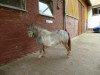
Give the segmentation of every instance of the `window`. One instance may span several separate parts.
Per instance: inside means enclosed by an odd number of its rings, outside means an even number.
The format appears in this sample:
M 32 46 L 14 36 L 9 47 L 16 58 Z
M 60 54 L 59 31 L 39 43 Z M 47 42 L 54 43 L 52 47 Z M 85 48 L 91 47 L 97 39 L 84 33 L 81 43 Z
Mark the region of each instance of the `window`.
M 92 9 L 93 15 L 96 15 L 100 14 L 100 7 L 96 8 L 94 8 Z
M 2 6 L 12 8 L 14 9 L 25 10 L 25 0 L 0 0 L 0 6 Z
M 53 17 L 53 2 L 50 0 L 39 0 L 39 13 L 42 15 Z

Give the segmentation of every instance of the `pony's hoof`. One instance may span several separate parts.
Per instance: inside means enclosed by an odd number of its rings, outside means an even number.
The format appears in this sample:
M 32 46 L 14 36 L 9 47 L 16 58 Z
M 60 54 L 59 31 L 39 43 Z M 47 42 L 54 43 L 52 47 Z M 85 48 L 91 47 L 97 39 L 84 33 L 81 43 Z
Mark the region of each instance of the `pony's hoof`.
M 71 58 L 70 57 L 69 53 L 67 56 L 67 59 Z
M 37 53 L 37 51 L 34 51 L 34 53 Z
M 67 59 L 71 58 L 69 57 L 71 56 L 67 56 Z
M 46 56 L 42 55 L 39 55 L 38 58 L 44 58 Z
M 42 56 L 43 55 L 39 55 L 38 58 L 41 58 Z

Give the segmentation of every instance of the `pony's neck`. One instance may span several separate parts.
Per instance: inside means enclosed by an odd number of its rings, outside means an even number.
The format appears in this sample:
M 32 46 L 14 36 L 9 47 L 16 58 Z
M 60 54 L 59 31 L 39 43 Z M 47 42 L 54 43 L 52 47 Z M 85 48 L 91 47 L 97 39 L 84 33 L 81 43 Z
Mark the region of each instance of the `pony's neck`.
M 34 36 L 35 38 L 39 37 L 42 31 L 42 29 L 38 28 L 36 28 L 35 31 Z
M 34 35 L 35 38 L 40 37 L 45 34 L 47 34 L 51 32 L 47 30 L 40 27 L 34 27 L 35 31 L 35 35 L 34 33 L 35 37 Z

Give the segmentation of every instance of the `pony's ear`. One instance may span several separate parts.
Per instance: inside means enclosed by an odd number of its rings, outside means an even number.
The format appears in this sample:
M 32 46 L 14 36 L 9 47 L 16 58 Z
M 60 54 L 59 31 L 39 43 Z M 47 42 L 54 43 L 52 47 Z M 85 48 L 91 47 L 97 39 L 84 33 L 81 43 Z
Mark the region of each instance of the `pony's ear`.
M 32 26 L 33 24 L 34 23 L 29 24 Z
M 26 26 L 32 25 L 34 23 L 26 23 Z
M 27 24 L 27 30 L 30 30 L 32 27 L 32 22 L 31 24 Z
M 28 24 L 30 23 L 26 24 L 27 29 L 28 28 L 32 26 L 34 24 L 32 23 Z

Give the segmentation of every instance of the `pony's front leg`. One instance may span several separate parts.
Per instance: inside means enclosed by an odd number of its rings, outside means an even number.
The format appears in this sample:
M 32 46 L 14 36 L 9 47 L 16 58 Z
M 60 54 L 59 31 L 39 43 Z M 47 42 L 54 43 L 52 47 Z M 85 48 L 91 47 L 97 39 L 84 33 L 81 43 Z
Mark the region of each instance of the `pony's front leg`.
M 45 57 L 46 51 L 45 50 L 45 46 L 43 44 L 41 51 L 40 49 L 40 54 L 38 58 Z

